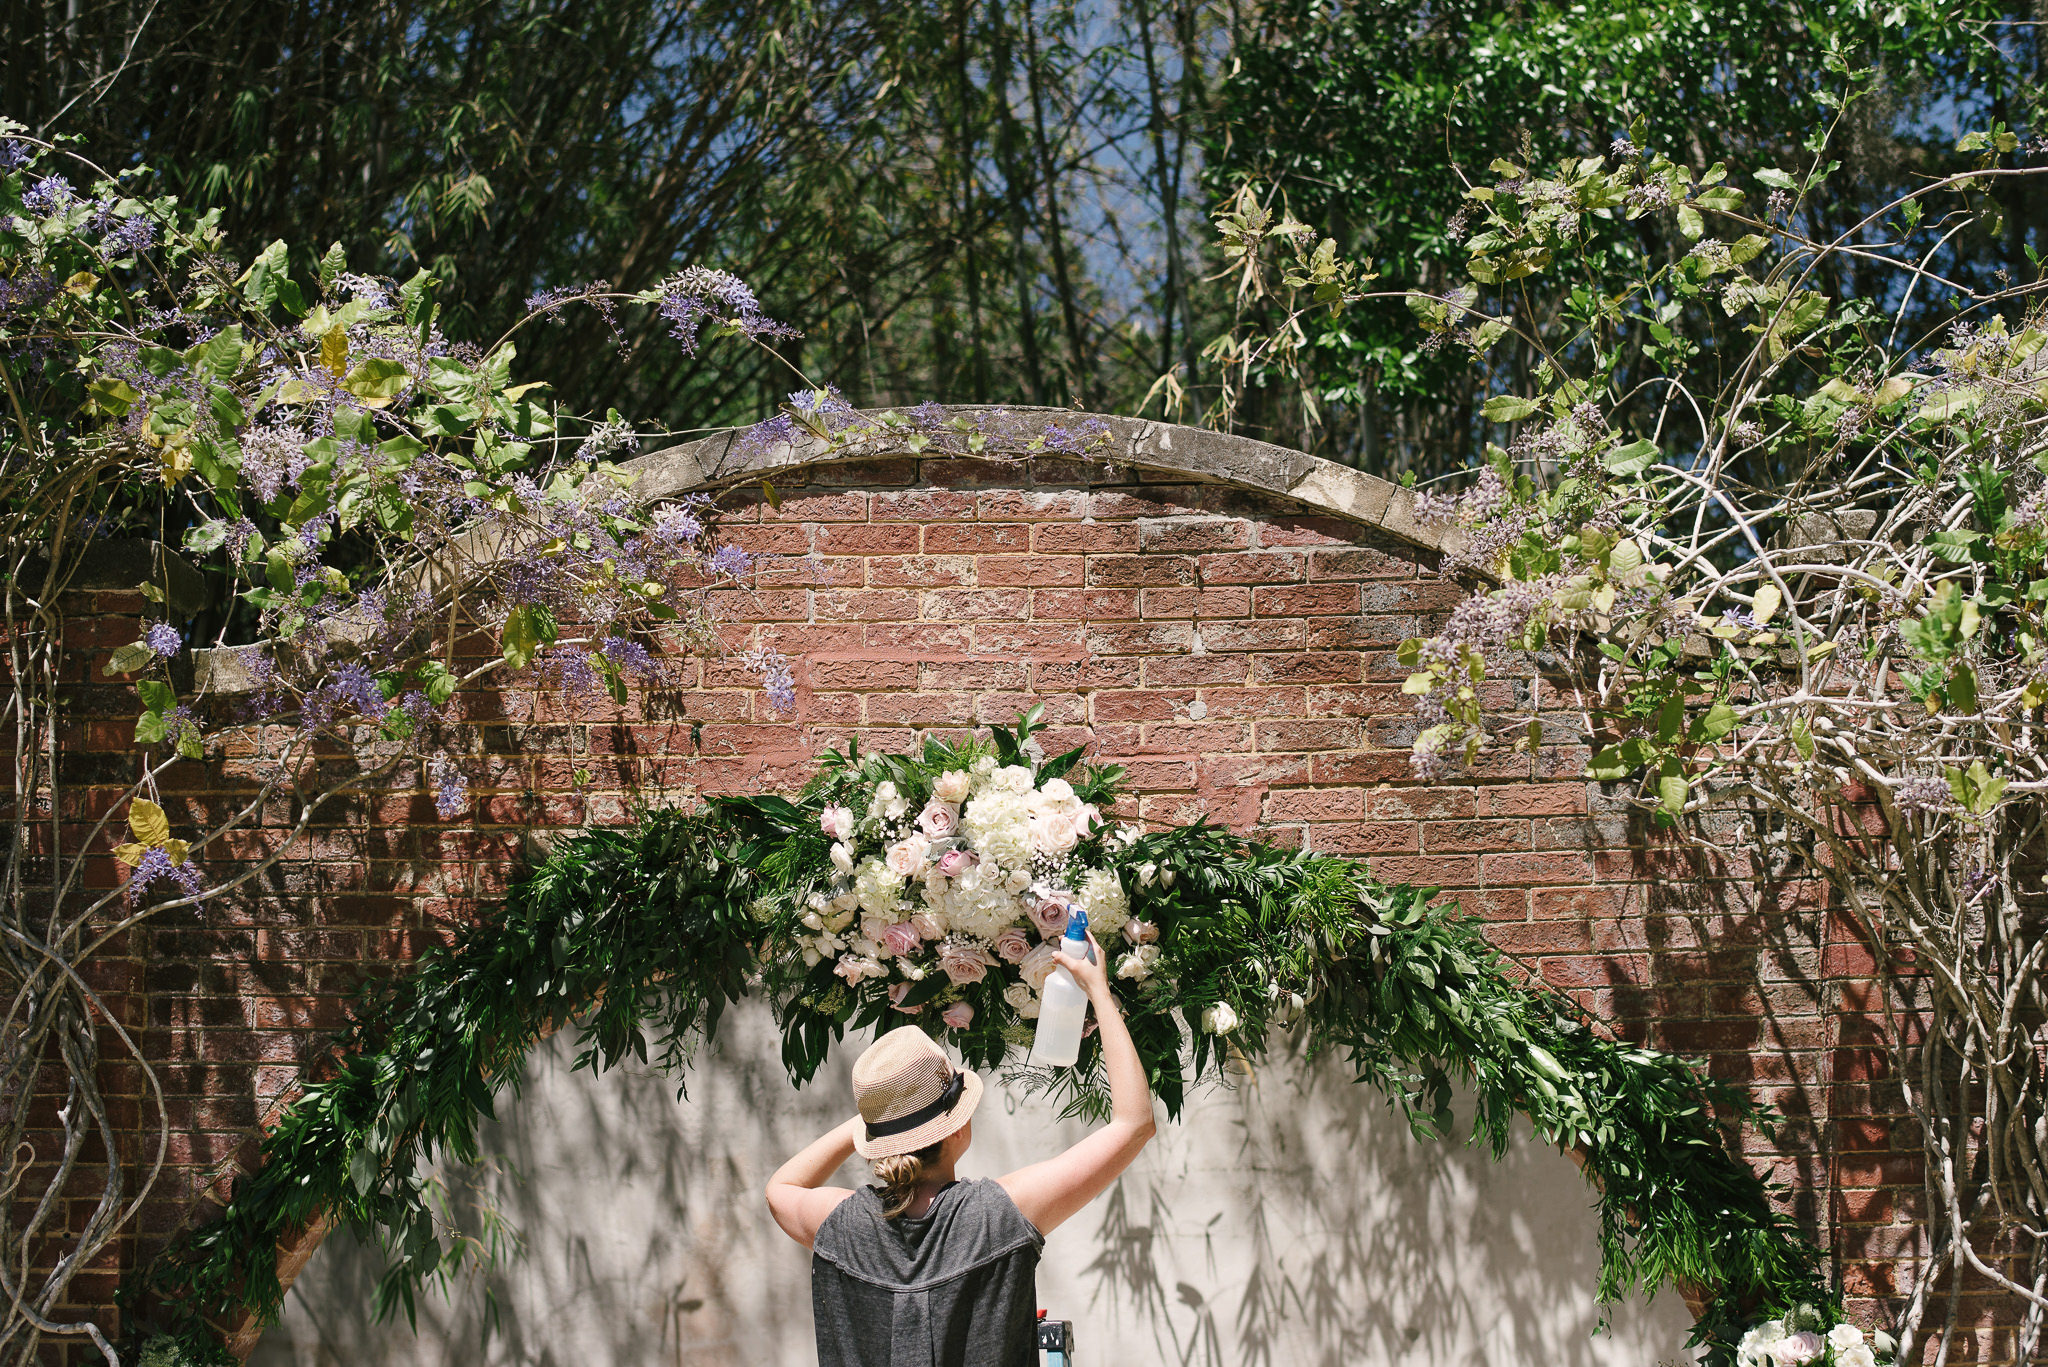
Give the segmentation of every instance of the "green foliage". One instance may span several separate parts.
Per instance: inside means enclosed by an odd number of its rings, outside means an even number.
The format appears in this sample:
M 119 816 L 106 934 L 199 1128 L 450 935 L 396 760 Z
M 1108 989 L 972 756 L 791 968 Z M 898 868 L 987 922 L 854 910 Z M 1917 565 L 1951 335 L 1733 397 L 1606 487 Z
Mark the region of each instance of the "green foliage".
M 1593 6 L 1539 0 L 1535 3 L 1266 0 L 1241 32 L 1207 140 L 1206 184 L 1219 202 L 1248 182 L 1272 187 L 1289 211 L 1336 239 L 1338 253 L 1372 255 L 1384 275 L 1443 297 L 1463 279 L 1464 191 L 1498 158 L 1532 169 L 1605 154 L 1618 134 L 1669 151 L 1697 178 L 1718 164 L 1800 197 L 1798 225 L 1821 241 L 1846 233 L 1913 184 L 1920 168 L 1981 114 L 2038 124 L 2039 83 L 2029 14 L 1998 2 L 1790 5 L 1774 0 L 1721 0 L 1675 5 L 1652 0 Z M 1245 411 L 1250 429 L 1388 474 L 1415 467 L 1426 477 L 1477 463 L 1492 432 L 1477 410 L 1497 393 L 1518 391 L 1545 354 L 1523 336 L 1490 341 L 1483 369 L 1439 351 L 1391 297 L 1314 328 L 1303 350 L 1304 384 L 1322 403 L 1328 422 L 1320 431 L 1291 419 L 1292 379 L 1275 371 Z M 1640 219 L 1576 261 L 1574 281 L 1586 301 L 1610 295 L 1642 271 L 1682 259 L 1720 197 L 1712 196 L 1667 218 Z M 1943 277 L 1981 286 L 2022 263 L 2020 244 L 2040 220 L 2035 200 L 2009 183 L 1985 187 L 2003 216 L 1938 254 Z M 1840 69 L 1875 67 L 1882 98 L 1856 113 L 1840 166 L 1810 171 L 1801 145 L 1838 113 Z M 1697 353 L 1708 344 L 1695 317 L 1665 320 L 1666 336 L 1629 338 L 1626 373 L 1654 354 Z M 1852 257 L 1823 262 L 1814 288 L 1835 296 L 1880 294 L 1880 276 Z M 1922 327 L 1935 324 L 1947 304 L 1925 290 L 1913 303 Z M 1734 247 L 1755 254 L 1761 236 Z
M 424 1169 L 432 1160 L 476 1161 L 478 1131 L 538 1038 L 573 1021 L 581 1033 L 577 1066 L 604 1070 L 628 1058 L 679 1073 L 744 991 L 765 992 L 784 1025 L 786 1066 L 803 1082 L 850 1028 L 895 1023 L 801 962 L 785 917 L 826 861 L 819 814 L 891 782 L 970 765 L 985 752 L 1028 760 L 1033 718 L 986 746 L 929 740 L 918 756 L 836 754 L 801 795 L 715 798 L 700 811 L 650 810 L 628 830 L 579 832 L 562 840 L 494 915 L 366 998 L 329 1077 L 314 1079 L 263 1142 L 264 1165 L 241 1183 L 220 1221 L 189 1238 L 152 1268 L 149 1281 L 173 1317 L 158 1327 L 197 1351 L 209 1342 L 202 1319 L 277 1313 L 276 1242 L 324 1213 L 375 1233 L 390 1259 L 378 1307 L 411 1311 L 418 1286 L 452 1271 L 461 1249 L 444 1247 Z M 1723 1146 L 1717 1123 L 1761 1119 L 1758 1109 L 1679 1059 L 1605 1036 L 1562 994 L 1522 983 L 1473 923 L 1423 889 L 1382 885 L 1358 861 L 1274 848 L 1205 824 L 1107 841 L 1137 913 L 1160 927 L 1161 971 L 1115 984 L 1154 1087 L 1171 1115 L 1204 1078 L 1224 1078 L 1230 1057 L 1261 1055 L 1274 1029 L 1303 1031 L 1310 1053 L 1339 1052 L 1360 1079 L 1384 1091 L 1422 1138 L 1451 1134 L 1450 1083 L 1459 1079 L 1476 1093 L 1472 1138 L 1501 1154 L 1515 1113 L 1529 1116 L 1541 1141 L 1578 1152 L 1599 1194 L 1603 1300 L 1680 1281 L 1712 1290 L 1717 1308 L 1702 1331 L 1719 1334 L 1749 1311 L 1822 1298 L 1817 1254 L 1773 1208 L 1764 1185 Z M 970 1063 L 997 1067 L 1027 1043 L 998 990 L 984 993 L 975 1023 L 952 1037 Z M 1027 1077 L 1085 1113 L 1106 1104 L 1098 1049 L 1091 1039 L 1077 1068 Z M 1117 773 L 1051 757 L 1090 801 L 1113 799 Z

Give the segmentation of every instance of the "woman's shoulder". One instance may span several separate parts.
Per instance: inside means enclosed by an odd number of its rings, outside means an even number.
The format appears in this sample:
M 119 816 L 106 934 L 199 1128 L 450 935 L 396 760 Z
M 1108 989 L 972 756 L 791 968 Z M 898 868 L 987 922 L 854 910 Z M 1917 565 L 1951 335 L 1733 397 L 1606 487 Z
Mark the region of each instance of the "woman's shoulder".
M 961 1191 L 960 1200 L 963 1213 L 970 1213 L 994 1230 L 1027 1238 L 1033 1242 L 1042 1242 L 1042 1236 L 1023 1214 L 1007 1189 L 997 1179 L 970 1179 L 956 1184 Z

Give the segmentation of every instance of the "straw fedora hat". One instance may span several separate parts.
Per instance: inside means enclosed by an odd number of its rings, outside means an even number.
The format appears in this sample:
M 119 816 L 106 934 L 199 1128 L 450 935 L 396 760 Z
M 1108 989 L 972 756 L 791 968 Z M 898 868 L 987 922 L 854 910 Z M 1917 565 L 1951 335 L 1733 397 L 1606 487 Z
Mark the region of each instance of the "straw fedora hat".
M 903 1026 L 884 1035 L 858 1057 L 851 1074 L 858 1112 L 866 1123 L 865 1134 L 855 1138 L 856 1153 L 870 1159 L 913 1153 L 943 1139 L 966 1125 L 983 1094 L 983 1082 L 973 1071 L 954 1067 L 940 1046 L 916 1026 Z

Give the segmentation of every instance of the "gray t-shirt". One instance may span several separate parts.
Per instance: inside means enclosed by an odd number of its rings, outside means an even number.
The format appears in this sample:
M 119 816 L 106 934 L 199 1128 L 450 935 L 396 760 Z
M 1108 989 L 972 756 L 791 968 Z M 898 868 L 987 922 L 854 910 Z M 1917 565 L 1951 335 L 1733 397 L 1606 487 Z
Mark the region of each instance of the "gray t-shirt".
M 878 1190 L 863 1186 L 826 1217 L 814 1240 L 812 1284 L 820 1367 L 1037 1367 L 1035 1270 L 1044 1241 L 997 1181 L 973 1180 L 948 1184 L 922 1216 L 885 1219 Z

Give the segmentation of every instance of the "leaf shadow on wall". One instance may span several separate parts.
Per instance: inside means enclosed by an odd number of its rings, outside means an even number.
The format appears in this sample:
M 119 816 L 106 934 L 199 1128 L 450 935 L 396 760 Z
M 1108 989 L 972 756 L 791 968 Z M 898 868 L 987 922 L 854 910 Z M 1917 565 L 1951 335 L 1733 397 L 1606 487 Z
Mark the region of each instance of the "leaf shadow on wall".
M 1459 1142 L 1417 1143 L 1373 1091 L 1353 1085 L 1336 1063 L 1276 1058 L 1235 1089 L 1205 1091 L 1109 1195 L 1050 1237 L 1039 1280 L 1041 1305 L 1077 1324 L 1080 1361 L 1220 1367 L 1366 1367 L 1383 1362 L 1482 1367 L 1525 1362 L 1590 1367 L 1676 1360 L 1688 1324 L 1675 1295 L 1620 1311 L 1615 1335 L 1593 1340 L 1594 1223 L 1590 1193 L 1567 1158 L 1521 1142 L 1500 1165 Z M 545 1367 L 733 1367 L 815 1363 L 806 1255 L 772 1226 L 758 1192 L 779 1161 L 852 1110 L 845 1072 L 859 1046 L 853 1041 L 803 1093 L 789 1089 L 766 1010 L 751 1003 L 728 1014 L 727 1034 L 688 1077 L 689 1099 L 678 1102 L 674 1080 L 627 1068 L 599 1078 L 570 1070 L 574 1041 L 558 1038 L 535 1053 L 522 1099 L 506 1102 L 486 1144 L 502 1157 L 464 1199 L 490 1202 L 525 1238 L 524 1254 L 419 1307 L 420 1332 L 369 1320 L 376 1260 L 340 1234 L 316 1257 L 252 1362 L 259 1367 L 444 1367 L 513 1363 Z M 962 1175 L 987 1177 L 1055 1152 L 1086 1129 L 992 1086 Z M 500 1304 L 499 1327 L 479 1351 L 486 1287 Z M 859 1182 L 865 1170 L 850 1163 L 837 1180 Z

